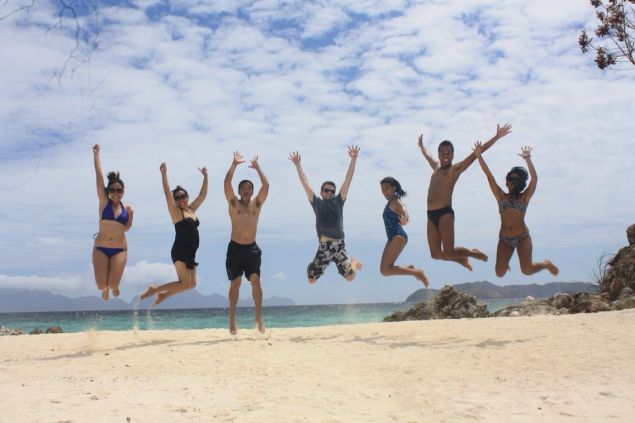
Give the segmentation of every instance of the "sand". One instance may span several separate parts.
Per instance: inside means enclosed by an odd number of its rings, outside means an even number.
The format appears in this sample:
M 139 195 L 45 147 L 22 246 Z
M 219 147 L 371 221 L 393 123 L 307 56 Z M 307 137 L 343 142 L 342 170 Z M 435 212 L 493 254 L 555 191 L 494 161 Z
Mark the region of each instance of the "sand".
M 225 330 L 107 331 L 49 335 L 0 337 L 0 422 L 404 422 L 483 421 L 506 422 L 635 422 L 635 335 L 635 310 L 593 314 L 364 324 L 308 328 L 272 329 L 264 336 L 251 329 L 242 329 L 235 338 Z

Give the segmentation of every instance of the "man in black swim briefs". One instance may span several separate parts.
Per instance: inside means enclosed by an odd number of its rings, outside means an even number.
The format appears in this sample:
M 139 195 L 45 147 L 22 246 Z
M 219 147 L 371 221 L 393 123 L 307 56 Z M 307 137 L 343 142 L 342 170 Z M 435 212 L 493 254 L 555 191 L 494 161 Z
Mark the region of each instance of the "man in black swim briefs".
M 261 251 L 256 242 L 257 225 L 262 206 L 268 196 L 269 182 L 260 167 L 257 156 L 252 159 L 249 167 L 255 169 L 261 181 L 261 187 L 256 197 L 252 199 L 254 191 L 253 183 L 248 180 L 244 180 L 239 183 L 238 188 L 240 199 L 238 199 L 231 185 L 234 172 L 237 166 L 245 162 L 240 152 L 235 152 L 232 163 L 224 181 L 224 190 L 228 205 L 228 210 L 232 225 L 231 240 L 227 248 L 226 268 L 228 278 L 231 282 L 229 293 L 230 309 L 230 333 L 235 335 L 237 331 L 235 316 L 235 311 L 239 296 L 241 281 L 243 273 L 252 285 L 252 295 L 255 307 L 255 320 L 260 333 L 265 333 L 265 328 L 262 318 L 262 290 L 260 280 Z
M 454 261 L 471 271 L 472 267 L 468 260 L 470 257 L 487 262 L 487 255 L 475 248 L 471 249 L 454 245 L 454 212 L 452 208 L 452 196 L 454 187 L 459 177 L 476 159 L 474 152 L 470 153 L 464 160 L 456 164 L 451 164 L 454 157 L 454 148 L 451 142 L 447 140 L 441 142 L 438 148 L 438 161 L 433 157 L 423 144 L 422 134 L 418 138 L 418 145 L 423 155 L 433 170 L 430 181 L 427 200 L 428 215 L 427 230 L 428 242 L 432 259 Z M 490 147 L 499 139 L 511 132 L 511 125 L 506 123 L 503 127 L 497 126 L 496 135 L 482 145 L 483 152 Z

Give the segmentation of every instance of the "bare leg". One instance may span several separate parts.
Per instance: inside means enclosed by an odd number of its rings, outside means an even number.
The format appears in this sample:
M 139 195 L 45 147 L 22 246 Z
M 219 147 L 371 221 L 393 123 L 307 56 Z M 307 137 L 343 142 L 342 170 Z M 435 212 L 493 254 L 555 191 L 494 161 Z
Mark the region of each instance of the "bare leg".
M 252 286 L 252 296 L 254 300 L 255 310 L 255 319 L 258 329 L 261 334 L 265 334 L 265 327 L 262 318 L 262 303 L 263 295 L 261 286 L 260 281 L 260 277 L 255 273 L 250 275 L 249 280 Z
M 174 263 L 179 280 L 164 284 L 157 287 L 150 285 L 143 294 L 141 294 L 140 299 L 144 299 L 156 294 L 157 296 L 156 301 L 152 304 L 153 307 L 159 304 L 174 294 L 192 289 L 196 286 L 196 268 L 192 269 L 188 269 L 183 261 L 178 261 Z
M 428 242 L 432 258 L 439 260 L 454 261 L 471 271 L 472 269 L 471 265 L 470 265 L 466 256 L 462 257 L 450 257 L 444 251 L 443 246 L 446 245 L 448 239 L 451 240 L 452 249 L 454 249 L 453 242 L 454 244 L 453 223 L 452 219 L 451 233 L 445 235 L 445 238 L 442 238 L 442 234 L 439 227 L 438 227 L 428 218 L 427 225 L 427 234 Z
M 464 247 L 456 247 L 454 244 L 454 216 L 451 214 L 446 214 L 439 219 L 439 228 L 441 235 L 443 246 L 443 254 L 446 259 L 455 261 L 472 271 L 472 267 L 466 258 L 471 257 L 483 261 L 487 261 L 488 257 L 481 251 L 475 248 L 470 250 Z
M 549 260 L 533 263 L 532 260 L 532 255 L 533 245 L 530 235 L 520 241 L 517 248 L 521 269 L 522 272 L 527 275 L 532 275 L 542 270 L 547 269 L 551 274 L 555 276 L 559 273 L 559 269 Z
M 120 292 L 119 290 L 119 286 L 127 261 L 128 254 L 127 251 L 123 251 L 117 254 L 116 254 L 110 258 L 109 270 L 108 275 L 108 287 L 111 289 L 114 296 L 118 297 Z
M 97 288 L 101 291 L 102 298 L 107 301 L 109 297 L 108 288 L 108 277 L 109 261 L 109 257 L 100 251 L 95 248 L 93 248 L 92 258 L 94 270 L 95 279 Z
M 429 284 L 428 280 L 422 269 L 417 269 L 412 266 L 405 267 L 395 266 L 395 261 L 401 253 L 407 242 L 405 238 L 400 235 L 396 235 L 393 239 L 387 242 L 381 258 L 380 269 L 381 274 L 385 276 L 400 275 L 405 275 L 412 276 L 421 281 L 427 288 Z
M 229 293 L 230 311 L 230 318 L 229 322 L 230 332 L 233 336 L 237 334 L 237 327 L 235 317 L 235 313 L 236 307 L 239 297 L 239 293 L 241 282 L 242 275 L 231 281 Z
M 507 272 L 510 268 L 509 263 L 514 251 L 515 250 L 502 240 L 498 240 L 497 253 L 496 259 L 495 272 L 498 277 L 503 277 Z

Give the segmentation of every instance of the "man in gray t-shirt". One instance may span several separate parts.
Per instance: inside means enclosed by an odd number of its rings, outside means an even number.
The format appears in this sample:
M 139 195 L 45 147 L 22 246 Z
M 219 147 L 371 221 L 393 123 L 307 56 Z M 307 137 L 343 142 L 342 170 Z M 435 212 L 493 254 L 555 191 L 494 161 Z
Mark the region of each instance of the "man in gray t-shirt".
M 346 280 L 351 281 L 355 278 L 356 273 L 363 265 L 354 258 L 349 258 L 345 247 L 343 227 L 343 208 L 353 176 L 359 151 L 359 146 L 350 146 L 347 151 L 351 159 L 346 176 L 339 193 L 335 195 L 336 187 L 334 182 L 327 181 L 322 184 L 319 198 L 310 186 L 301 166 L 301 157 L 297 151 L 291 154 L 289 158 L 295 165 L 301 182 L 316 216 L 316 229 L 320 243 L 314 260 L 308 265 L 307 274 L 309 283 L 314 283 L 321 276 L 332 261 L 336 263 L 339 272 Z

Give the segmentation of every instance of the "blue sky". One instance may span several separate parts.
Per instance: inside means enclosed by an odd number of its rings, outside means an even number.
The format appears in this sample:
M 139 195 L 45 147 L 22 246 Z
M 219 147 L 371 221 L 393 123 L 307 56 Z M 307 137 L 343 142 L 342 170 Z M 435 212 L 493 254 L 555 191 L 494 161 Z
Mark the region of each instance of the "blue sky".
M 135 208 L 135 223 L 128 235 L 129 257 L 121 294 L 127 300 L 151 284 L 175 279 L 170 257 L 173 230 L 162 194 L 158 165 L 166 160 L 170 182 L 197 193 L 202 179 L 195 167 L 206 165 L 210 171 L 210 195 L 200 211 L 199 292 L 227 294 L 224 257 L 231 230 L 221 184 L 236 149 L 249 158 L 257 155 L 271 182 L 271 193 L 260 218 L 258 242 L 263 250 L 262 278 L 265 296 L 289 296 L 299 303 L 330 303 L 400 301 L 420 286 L 410 277 L 382 277 L 377 269 L 386 238 L 381 217 L 384 204 L 378 181 L 388 175 L 398 178 L 408 193 L 405 201 L 413 219 L 406 229 L 411 239 L 398 263 L 423 266 L 435 289 L 449 283 L 483 280 L 511 284 L 590 280 L 602 255 L 615 252 L 626 243 L 625 228 L 633 222 L 634 196 L 627 194 L 635 177 L 631 162 L 635 73 L 633 69 L 604 72 L 596 68 L 591 55 L 582 55 L 576 43 L 580 29 L 594 27 L 593 8 L 578 0 L 521 2 L 484 0 L 311 2 L 273 1 L 136 1 L 103 3 L 98 15 L 81 16 L 97 48 L 90 56 L 83 45 L 67 60 L 75 45 L 72 20 L 59 25 L 54 4 L 40 2 L 28 12 L 15 13 L 0 22 L 0 112 L 0 195 L 5 206 L 0 211 L 0 286 L 45 289 L 71 296 L 96 294 L 90 258 L 98 214 L 93 178 L 91 145 L 100 143 L 104 170 L 118 169 L 126 183 L 125 201 Z M 425 236 L 425 198 L 431 171 L 416 147 L 417 134 L 423 133 L 427 147 L 435 152 L 439 141 L 449 139 L 455 143 L 457 160 L 466 156 L 475 140 L 486 140 L 494 134 L 497 123 L 512 122 L 513 132 L 485 155 L 499 182 L 510 167 L 523 164 L 517 155 L 522 145 L 531 145 L 540 180 L 526 218 L 533 239 L 535 259 L 551 258 L 562 270 L 557 279 L 544 272 L 531 277 L 522 275 L 514 256 L 511 274 L 496 279 L 493 266 L 499 223 L 496 203 L 477 164 L 462 175 L 454 194 L 457 245 L 482 248 L 493 260 L 474 263 L 474 271 L 430 259 Z M 341 184 L 348 164 L 347 145 L 355 143 L 362 149 L 344 213 L 348 251 L 365 263 L 353 284 L 340 279 L 333 265 L 314 287 L 306 283 L 305 270 L 317 247 L 313 214 L 287 155 L 299 149 L 310 184 L 315 188 L 326 178 Z M 242 165 L 234 177 L 257 179 L 254 171 Z M 24 2 L 10 1 L 0 8 L 2 17 Z M 244 282 L 240 297 L 250 297 L 249 285 Z

